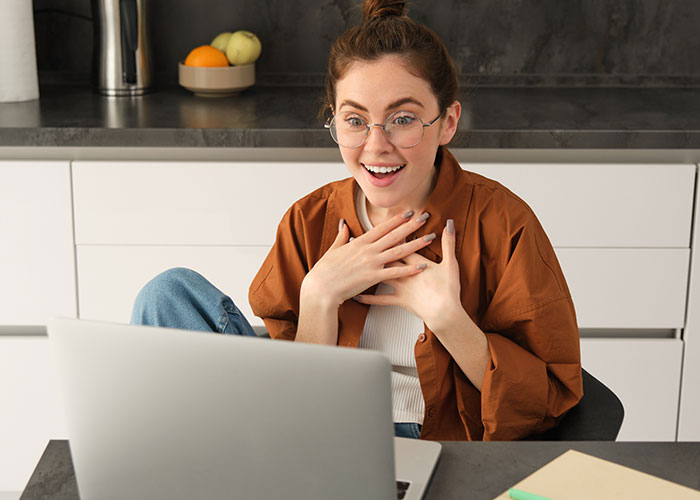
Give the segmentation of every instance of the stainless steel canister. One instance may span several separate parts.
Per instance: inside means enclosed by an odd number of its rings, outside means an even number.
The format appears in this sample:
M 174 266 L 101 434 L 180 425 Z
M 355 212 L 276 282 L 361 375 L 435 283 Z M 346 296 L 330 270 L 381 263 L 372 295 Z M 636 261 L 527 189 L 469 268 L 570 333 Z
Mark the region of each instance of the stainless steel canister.
M 93 84 L 98 92 L 110 96 L 126 96 L 143 94 L 153 90 L 152 73 L 147 25 L 146 0 L 92 0 L 94 31 L 93 72 Z

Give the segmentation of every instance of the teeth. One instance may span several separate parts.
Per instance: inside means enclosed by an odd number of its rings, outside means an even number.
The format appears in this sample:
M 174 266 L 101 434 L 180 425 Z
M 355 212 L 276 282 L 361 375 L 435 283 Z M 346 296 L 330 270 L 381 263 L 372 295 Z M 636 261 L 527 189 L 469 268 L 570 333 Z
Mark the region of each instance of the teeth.
M 399 165 L 394 167 L 378 166 L 369 165 L 367 164 L 363 164 L 364 167 L 371 172 L 376 173 L 388 173 L 396 171 L 402 168 L 405 165 Z

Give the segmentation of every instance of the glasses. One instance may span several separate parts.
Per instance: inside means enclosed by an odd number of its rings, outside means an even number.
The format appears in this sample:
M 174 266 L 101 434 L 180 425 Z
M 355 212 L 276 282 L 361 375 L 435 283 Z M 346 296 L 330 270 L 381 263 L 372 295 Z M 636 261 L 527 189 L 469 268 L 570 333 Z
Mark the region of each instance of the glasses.
M 329 123 L 325 124 L 325 128 L 328 128 L 334 141 L 341 146 L 351 148 L 360 148 L 367 140 L 371 127 L 380 127 L 387 138 L 394 146 L 405 149 L 414 147 L 421 141 L 424 135 L 424 129 L 436 122 L 440 115 L 425 124 L 415 113 L 408 111 L 398 111 L 391 114 L 383 124 L 369 124 L 357 115 L 351 115 L 343 117 L 334 116 Z

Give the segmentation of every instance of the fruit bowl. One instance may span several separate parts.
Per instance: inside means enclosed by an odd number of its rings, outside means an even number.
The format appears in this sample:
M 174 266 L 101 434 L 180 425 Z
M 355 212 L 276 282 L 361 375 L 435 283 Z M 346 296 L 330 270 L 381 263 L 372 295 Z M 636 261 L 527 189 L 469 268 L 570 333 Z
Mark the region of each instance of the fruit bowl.
M 210 67 L 187 66 L 179 62 L 179 84 L 201 97 L 224 97 L 233 95 L 255 84 L 255 64 L 236 66 Z

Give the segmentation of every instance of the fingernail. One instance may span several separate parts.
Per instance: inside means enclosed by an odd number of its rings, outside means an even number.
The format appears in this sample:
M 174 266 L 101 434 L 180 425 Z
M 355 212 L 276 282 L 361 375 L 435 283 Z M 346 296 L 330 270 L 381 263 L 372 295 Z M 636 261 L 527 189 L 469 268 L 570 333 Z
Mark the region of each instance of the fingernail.
M 351 241 L 355 238 L 353 237 L 349 237 L 348 243 L 349 242 Z
M 360 296 L 356 296 L 352 297 L 352 299 L 353 300 L 359 303 L 362 303 L 362 300 Z
M 446 227 L 447 225 L 447 233 L 450 234 L 455 234 L 454 221 L 453 219 L 448 219 L 447 222 Z
M 436 238 L 436 234 L 435 233 L 431 233 L 423 237 L 423 240 L 427 242 L 431 241 Z
M 422 270 L 426 268 L 427 266 L 427 264 L 425 263 L 421 263 L 423 264 L 416 265 L 416 269 Z
M 401 216 L 404 218 L 408 219 L 414 215 L 414 211 L 412 210 L 408 210 Z
M 339 233 L 342 229 L 345 223 L 345 220 L 342 218 L 341 218 L 338 225 L 338 231 Z
M 430 216 L 431 215 L 427 212 L 425 212 L 419 216 L 417 220 L 419 222 L 423 222 L 427 220 Z

